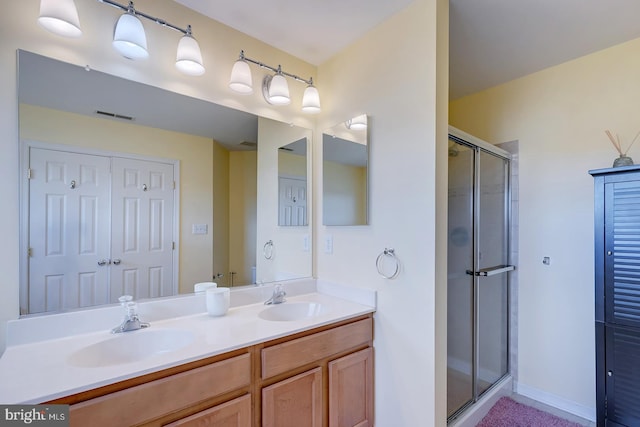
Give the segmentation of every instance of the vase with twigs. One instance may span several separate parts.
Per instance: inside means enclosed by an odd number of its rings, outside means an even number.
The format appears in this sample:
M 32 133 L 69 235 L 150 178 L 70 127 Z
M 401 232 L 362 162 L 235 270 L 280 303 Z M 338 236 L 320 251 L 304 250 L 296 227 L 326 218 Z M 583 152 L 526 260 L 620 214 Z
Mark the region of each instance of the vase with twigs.
M 627 156 L 627 154 L 640 135 L 640 132 L 637 133 L 635 137 L 629 145 L 625 151 L 622 150 L 620 140 L 618 135 L 614 138 L 613 134 L 607 129 L 605 132 L 614 147 L 619 152 L 619 157 L 615 159 L 613 163 L 613 167 L 629 166 L 634 164 L 632 158 Z

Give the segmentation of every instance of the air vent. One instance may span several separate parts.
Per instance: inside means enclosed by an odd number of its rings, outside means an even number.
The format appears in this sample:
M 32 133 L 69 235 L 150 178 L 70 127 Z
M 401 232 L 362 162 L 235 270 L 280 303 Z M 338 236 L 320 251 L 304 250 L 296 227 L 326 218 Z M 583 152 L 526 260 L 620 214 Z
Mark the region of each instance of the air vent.
M 254 148 L 257 147 L 257 143 L 254 142 L 244 141 L 239 144 L 240 145 L 241 145 Z
M 133 117 L 129 116 L 122 115 L 114 113 L 97 110 L 96 114 L 105 116 L 113 118 L 131 121 L 135 120 L 134 119 Z

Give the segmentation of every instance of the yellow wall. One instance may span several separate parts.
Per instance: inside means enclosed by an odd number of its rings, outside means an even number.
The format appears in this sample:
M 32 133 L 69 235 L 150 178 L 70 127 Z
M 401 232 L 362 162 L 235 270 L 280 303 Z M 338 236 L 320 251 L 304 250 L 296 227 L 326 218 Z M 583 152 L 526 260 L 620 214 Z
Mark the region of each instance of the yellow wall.
M 229 187 L 229 270 L 224 274 L 227 278 L 226 284 L 231 285 L 231 272 L 235 272 L 233 280 L 233 286 L 251 284 L 251 267 L 256 266 L 256 254 L 257 188 L 257 151 L 235 151 L 229 153 L 230 166 Z
M 334 162 L 324 161 L 323 166 L 323 223 L 336 225 L 367 224 L 366 209 L 367 171 L 365 167 L 352 166 Z
M 212 166 L 213 158 L 212 141 L 206 138 L 126 123 L 64 112 L 25 104 L 20 105 L 20 134 L 22 141 L 33 141 L 69 145 L 110 151 L 179 160 L 180 164 L 180 220 L 179 231 L 180 237 L 179 288 L 180 292 L 193 292 L 193 283 L 210 280 L 212 273 L 212 244 L 211 233 L 213 200 L 212 195 L 213 170 Z M 191 224 L 210 224 L 210 230 L 208 235 L 192 235 Z
M 281 175 L 301 177 L 307 177 L 307 160 L 306 156 L 298 155 L 280 151 L 278 153 L 278 173 Z
M 228 150 L 214 141 L 213 148 L 213 230 L 211 231 L 213 240 L 213 273 L 216 277 L 219 273 L 223 275 L 214 279 L 220 286 L 228 286 L 229 282 L 228 277 L 229 268 L 230 218 L 230 169 L 229 162 L 230 154 Z
M 546 397 L 557 402 L 565 401 L 569 409 L 588 417 L 595 417 L 594 327 L 593 181 L 587 170 L 610 167 L 617 154 L 604 133 L 606 128 L 618 134 L 626 147 L 640 130 L 637 106 L 640 95 L 640 38 L 451 102 L 450 121 L 452 125 L 492 143 L 519 140 L 519 242 L 518 387 L 521 392 Z M 640 144 L 636 144 L 628 154 L 640 161 Z M 544 255 L 552 258 L 549 266 L 542 265 Z

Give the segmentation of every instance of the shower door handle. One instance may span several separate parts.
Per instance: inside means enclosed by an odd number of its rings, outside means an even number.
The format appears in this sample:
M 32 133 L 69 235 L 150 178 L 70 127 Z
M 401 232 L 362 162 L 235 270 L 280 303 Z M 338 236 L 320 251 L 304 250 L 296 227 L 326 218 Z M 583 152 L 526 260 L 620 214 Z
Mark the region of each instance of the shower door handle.
M 483 277 L 487 277 L 496 275 L 515 270 L 515 266 L 511 265 L 500 265 L 496 266 L 482 269 L 476 272 L 475 271 L 475 275 Z

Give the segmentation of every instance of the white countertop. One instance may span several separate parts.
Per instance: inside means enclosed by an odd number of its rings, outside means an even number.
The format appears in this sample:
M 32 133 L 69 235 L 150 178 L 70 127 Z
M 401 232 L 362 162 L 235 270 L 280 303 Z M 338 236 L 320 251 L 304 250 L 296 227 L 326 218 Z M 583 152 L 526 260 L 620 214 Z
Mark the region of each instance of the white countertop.
M 287 302 L 317 302 L 329 309 L 320 315 L 293 321 L 273 321 L 260 319 L 257 314 L 267 307 L 261 302 L 237 305 L 251 300 L 246 292 L 232 293 L 232 306 L 224 317 L 212 317 L 207 314 L 197 296 L 177 297 L 175 301 L 183 306 L 193 301 L 195 313 L 155 320 L 143 317 L 144 310 L 140 310 L 141 320 L 151 322 L 151 328 L 120 334 L 111 334 L 109 329 L 104 328 L 94 331 L 53 338 L 44 333 L 30 333 L 40 328 L 49 316 L 43 316 L 40 321 L 13 325 L 20 333 L 10 330 L 8 347 L 0 359 L 0 404 L 33 404 L 55 399 L 219 354 L 332 323 L 370 313 L 375 312 L 375 292 L 362 289 L 352 289 L 339 285 L 318 282 L 317 289 L 311 289 L 308 284 L 298 288 L 304 293 L 292 292 L 293 286 L 287 285 Z M 152 355 L 135 362 L 96 367 L 79 367 L 70 362 L 70 357 L 76 352 L 93 344 L 106 340 L 114 340 L 132 334 L 143 334 L 162 329 L 176 329 L 188 331 L 194 335 L 194 340 L 185 347 L 171 352 Z M 33 340 L 23 335 L 38 335 L 41 339 Z M 173 302 L 165 299 L 162 304 L 165 308 Z M 259 290 L 261 298 L 269 287 Z M 111 326 L 115 326 L 121 318 L 115 318 Z M 91 310 L 86 310 L 85 315 L 90 315 Z M 69 315 L 79 317 L 78 312 Z M 153 310 L 152 305 L 145 310 Z

